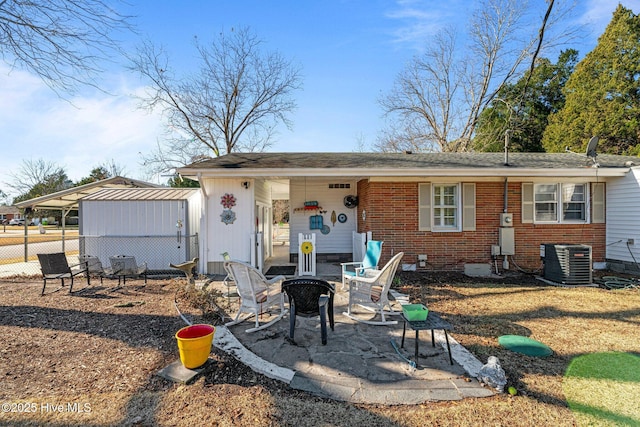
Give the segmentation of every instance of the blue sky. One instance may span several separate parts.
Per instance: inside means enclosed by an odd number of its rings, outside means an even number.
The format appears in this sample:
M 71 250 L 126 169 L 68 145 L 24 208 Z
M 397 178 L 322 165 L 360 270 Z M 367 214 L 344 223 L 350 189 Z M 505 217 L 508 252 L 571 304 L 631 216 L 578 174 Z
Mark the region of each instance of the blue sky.
M 124 12 L 135 16 L 133 23 L 138 29 L 138 36 L 166 46 L 173 62 L 188 72 L 193 69 L 195 54 L 193 39 L 195 35 L 203 42 L 209 42 L 223 29 L 248 26 L 264 41 L 266 49 L 276 50 L 302 68 L 303 89 L 295 94 L 298 108 L 292 116 L 293 130 L 281 129 L 270 151 L 355 151 L 359 141 L 372 144 L 383 125 L 382 112 L 377 102 L 378 98 L 389 91 L 405 63 L 422 48 L 432 35 L 444 26 L 464 24 L 478 1 L 471 0 L 395 0 L 289 1 L 229 0 L 151 1 L 133 0 Z M 0 130 L 2 149 L 0 156 L 0 188 L 6 192 L 7 173 L 16 172 L 22 160 L 43 158 L 65 168 L 70 178 L 75 181 L 87 176 L 93 167 L 112 160 L 124 167 L 125 175 L 141 179 L 150 179 L 141 165 L 141 153 L 148 153 L 154 149 L 163 129 L 160 115 L 139 111 L 133 95 L 143 93 L 144 89 L 138 76 L 125 69 L 123 62 L 111 64 L 101 78 L 111 95 L 88 90 L 68 101 L 60 99 L 37 78 L 21 70 L 10 70 L 6 64 L 0 62 Z M 609 21 L 618 1 L 612 0 L 580 0 L 571 18 L 571 24 L 583 25 L 580 39 L 565 47 L 576 47 L 582 56 L 592 49 Z M 529 0 L 536 10 L 534 18 L 543 14 L 547 6 L 545 0 Z M 621 3 L 635 12 L 640 12 L 640 0 L 628 0 Z M 135 36 L 122 41 L 131 49 L 139 42 Z

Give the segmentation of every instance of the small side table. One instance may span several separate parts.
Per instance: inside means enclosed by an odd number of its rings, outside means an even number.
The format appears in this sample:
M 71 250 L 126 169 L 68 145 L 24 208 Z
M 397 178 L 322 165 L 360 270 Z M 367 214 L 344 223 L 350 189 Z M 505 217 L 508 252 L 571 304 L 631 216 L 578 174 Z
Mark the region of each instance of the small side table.
M 404 348 L 404 344 L 407 324 L 415 331 L 415 361 L 417 366 L 418 361 L 419 347 L 419 331 L 424 330 L 431 330 L 432 346 L 435 347 L 434 330 L 443 330 L 445 337 L 449 356 L 450 364 L 453 365 L 452 357 L 448 338 L 447 331 L 452 329 L 452 325 L 439 317 L 436 313 L 429 311 L 426 321 L 408 321 L 403 312 L 402 315 L 404 321 L 401 348 Z

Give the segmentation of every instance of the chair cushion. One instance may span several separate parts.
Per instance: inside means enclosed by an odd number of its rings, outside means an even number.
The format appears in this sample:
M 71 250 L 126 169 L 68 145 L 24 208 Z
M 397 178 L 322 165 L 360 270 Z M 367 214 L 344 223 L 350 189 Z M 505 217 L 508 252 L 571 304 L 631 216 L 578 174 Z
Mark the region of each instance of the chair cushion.
M 382 291 L 382 286 L 372 286 L 371 289 L 371 299 L 372 301 L 377 303 L 380 299 Z
M 256 302 L 258 303 L 262 303 L 266 302 L 268 297 L 268 293 L 267 290 L 263 290 L 263 291 L 258 292 L 255 297 L 256 297 Z

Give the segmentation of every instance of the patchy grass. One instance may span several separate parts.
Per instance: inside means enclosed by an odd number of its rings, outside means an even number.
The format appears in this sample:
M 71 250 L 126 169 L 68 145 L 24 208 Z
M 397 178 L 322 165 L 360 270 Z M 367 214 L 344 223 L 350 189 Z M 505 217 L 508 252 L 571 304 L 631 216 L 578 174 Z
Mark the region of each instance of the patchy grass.
M 576 415 L 581 425 L 615 426 L 624 425 L 640 425 L 640 406 L 637 401 L 640 394 L 640 357 L 633 354 L 613 352 L 587 354 L 573 359 L 568 369 L 563 382 L 563 389 L 569 405 Z
M 489 398 L 405 406 L 357 405 L 322 399 L 289 388 L 284 384 L 255 373 L 225 354 L 213 349 L 214 368 L 192 385 L 175 385 L 156 376 L 155 372 L 178 358 L 173 334 L 183 325 L 172 304 L 181 280 L 150 281 L 146 287 L 136 280 L 116 291 L 112 282 L 70 295 L 64 290 L 40 298 L 40 279 L 0 282 L 0 337 L 2 341 L 0 402 L 15 403 L 15 411 L 0 413 L 0 425 L 121 425 L 362 426 L 486 425 L 499 426 L 572 426 L 585 422 L 579 405 L 594 406 L 571 395 L 578 406 L 568 404 L 565 374 L 574 358 L 597 353 L 639 354 L 638 329 L 640 325 L 640 290 L 634 289 L 612 291 L 599 288 L 562 288 L 547 286 L 526 276 L 479 282 L 456 274 L 401 274 L 395 286 L 412 297 L 412 302 L 422 302 L 454 324 L 453 337 L 484 362 L 491 354 L 498 357 L 509 378 L 509 385 L 518 388 L 517 396 L 505 394 Z M 497 337 L 507 334 L 525 335 L 548 344 L 555 353 L 544 359 L 511 352 L 498 346 Z M 595 408 L 613 421 L 638 422 L 638 415 L 625 404 Z M 638 383 L 585 376 L 569 377 L 588 380 L 594 391 L 604 392 Z M 182 305 L 180 309 L 194 319 L 205 311 L 201 303 L 194 306 Z M 88 403 L 89 412 L 46 410 L 48 404 L 74 409 Z M 34 404 L 35 411 L 25 412 L 25 404 Z

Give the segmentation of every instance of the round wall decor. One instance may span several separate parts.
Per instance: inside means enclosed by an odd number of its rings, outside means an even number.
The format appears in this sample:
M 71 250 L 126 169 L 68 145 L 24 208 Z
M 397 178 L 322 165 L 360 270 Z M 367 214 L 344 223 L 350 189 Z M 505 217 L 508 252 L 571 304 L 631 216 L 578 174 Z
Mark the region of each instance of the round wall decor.
M 340 213 L 337 218 L 338 222 L 343 223 L 345 223 L 347 220 L 347 215 L 343 213 Z
M 226 209 L 230 209 L 236 205 L 236 200 L 233 194 L 225 193 L 221 198 L 221 205 Z
M 221 222 L 222 222 L 226 225 L 232 224 L 236 219 L 236 214 L 230 209 L 224 209 L 220 216 L 221 218 Z

